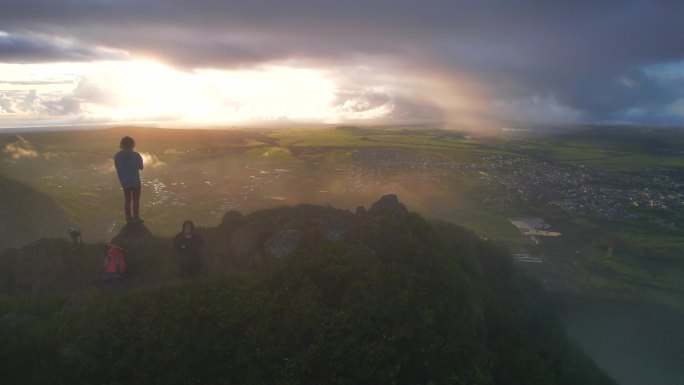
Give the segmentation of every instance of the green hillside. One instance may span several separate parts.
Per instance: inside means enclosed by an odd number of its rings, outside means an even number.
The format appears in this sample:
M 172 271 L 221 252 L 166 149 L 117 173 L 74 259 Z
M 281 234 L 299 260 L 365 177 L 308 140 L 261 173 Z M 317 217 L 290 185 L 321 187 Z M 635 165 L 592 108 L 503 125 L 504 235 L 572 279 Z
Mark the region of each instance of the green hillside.
M 0 249 L 19 246 L 41 237 L 62 236 L 70 222 L 67 215 L 49 195 L 40 192 L 25 184 L 0 175 Z
M 352 212 L 326 207 L 303 205 L 258 211 L 245 217 L 235 212 L 227 214 L 219 227 L 199 229 L 206 241 L 205 259 L 208 275 L 183 282 L 175 276 L 176 261 L 168 248 L 170 240 L 153 236 L 141 225 L 127 225 L 118 239 L 128 250 L 130 274 L 126 281 L 107 285 L 97 281 L 100 246 L 87 245 L 79 254 L 71 254 L 66 241 L 46 240 L 1 254 L 0 347 L 0 378 L 9 383 L 52 384 L 473 384 L 612 384 L 586 356 L 568 342 L 562 327 L 547 302 L 542 288 L 515 267 L 506 251 L 460 227 L 443 223 L 430 224 L 404 207 L 394 196 L 386 196 L 369 208 Z M 42 272 L 28 266 L 48 265 Z

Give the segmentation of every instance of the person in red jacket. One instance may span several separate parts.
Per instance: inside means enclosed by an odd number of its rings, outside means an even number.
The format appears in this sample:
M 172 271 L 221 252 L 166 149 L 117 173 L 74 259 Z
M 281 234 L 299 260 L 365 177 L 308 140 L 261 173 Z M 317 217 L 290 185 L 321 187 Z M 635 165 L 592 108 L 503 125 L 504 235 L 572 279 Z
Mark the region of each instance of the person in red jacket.
M 203 238 L 198 234 L 194 232 L 194 223 L 189 220 L 183 221 L 182 231 L 175 236 L 173 244 L 173 249 L 179 255 L 180 268 L 180 272 L 183 277 L 189 277 L 201 273 L 203 268 L 201 256 L 201 251 L 204 245 Z
M 104 280 L 110 280 L 121 279 L 125 273 L 126 269 L 126 263 L 125 256 L 123 248 L 115 244 L 110 244 L 107 246 L 107 250 L 104 263 Z

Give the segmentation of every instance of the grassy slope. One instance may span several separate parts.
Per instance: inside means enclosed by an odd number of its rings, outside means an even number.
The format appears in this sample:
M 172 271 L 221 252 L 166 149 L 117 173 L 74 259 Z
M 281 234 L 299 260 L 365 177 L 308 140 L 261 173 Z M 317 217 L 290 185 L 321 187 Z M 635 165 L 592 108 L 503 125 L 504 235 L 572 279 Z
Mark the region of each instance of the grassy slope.
M 306 222 L 315 212 L 327 218 L 338 214 L 347 219 L 351 214 L 323 208 L 304 207 L 264 211 L 247 218 L 246 223 L 280 222 L 283 211 L 305 220 L 306 237 L 296 252 L 249 275 L 217 272 L 209 277 L 154 286 L 112 287 L 84 291 L 72 286 L 75 295 L 12 296 L 0 298 L 0 377 L 12 383 L 186 384 L 191 383 L 300 384 L 324 382 L 338 384 L 381 383 L 410 384 L 422 383 L 457 384 L 612 384 L 585 356 L 569 343 L 538 286 L 515 269 L 505 251 L 455 226 L 445 224 L 429 225 L 415 214 L 401 219 L 370 220 L 353 216 L 346 241 L 330 241 Z M 81 280 L 92 267 L 68 262 L 73 258 L 87 258 L 86 254 L 69 258 L 68 244 L 48 240 L 21 251 L 38 260 L 49 258 L 53 270 L 36 272 L 35 279 L 60 277 L 59 271 L 67 267 Z M 172 260 L 163 246 L 149 248 L 145 256 L 146 272 L 163 271 Z M 226 229 L 206 229 L 208 247 L 213 238 L 208 234 Z M 130 259 L 131 268 L 143 260 Z M 66 256 L 54 255 L 60 247 Z M 83 253 L 93 252 L 93 247 L 87 246 Z M 150 240 L 168 245 L 169 240 Z
M 18 247 L 39 237 L 64 236 L 70 223 L 68 215 L 56 203 L 53 197 L 35 190 L 31 186 L 0 175 L 0 250 L 9 247 Z

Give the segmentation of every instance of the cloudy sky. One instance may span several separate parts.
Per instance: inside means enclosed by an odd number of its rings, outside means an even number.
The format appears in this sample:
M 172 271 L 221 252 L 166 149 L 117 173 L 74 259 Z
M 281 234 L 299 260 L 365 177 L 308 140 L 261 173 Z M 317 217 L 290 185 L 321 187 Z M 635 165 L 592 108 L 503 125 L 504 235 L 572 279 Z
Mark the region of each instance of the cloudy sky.
M 684 0 L 471 0 L 349 0 L 194 0 L 0 0 L 0 127 L 63 124 L 154 122 L 162 124 L 235 124 L 255 122 L 385 122 L 448 121 L 458 125 L 494 125 L 509 122 L 566 123 L 622 123 L 644 125 L 684 125 Z

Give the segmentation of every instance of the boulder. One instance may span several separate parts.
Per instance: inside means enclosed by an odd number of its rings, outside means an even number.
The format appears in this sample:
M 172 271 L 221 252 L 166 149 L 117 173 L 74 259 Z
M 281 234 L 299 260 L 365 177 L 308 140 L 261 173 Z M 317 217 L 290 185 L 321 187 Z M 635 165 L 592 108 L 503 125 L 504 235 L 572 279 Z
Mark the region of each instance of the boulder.
M 402 220 L 408 216 L 408 210 L 404 204 L 400 203 L 396 195 L 392 194 L 389 194 L 382 197 L 372 205 L 367 214 L 371 219 L 378 220 L 383 219 Z
M 230 237 L 230 255 L 239 261 L 246 262 L 253 265 L 259 265 L 262 261 L 264 244 L 269 237 L 273 234 L 271 230 L 261 228 L 256 225 L 250 225 L 241 227 L 234 231 Z
M 221 223 L 219 227 L 222 229 L 228 229 L 232 230 L 240 226 L 244 223 L 245 218 L 243 214 L 236 210 L 232 210 L 225 213 L 222 219 Z
M 111 243 L 121 246 L 127 252 L 135 251 L 147 245 L 153 238 L 153 236 L 149 229 L 142 223 L 128 223 L 123 226 L 119 233 L 111 240 Z

